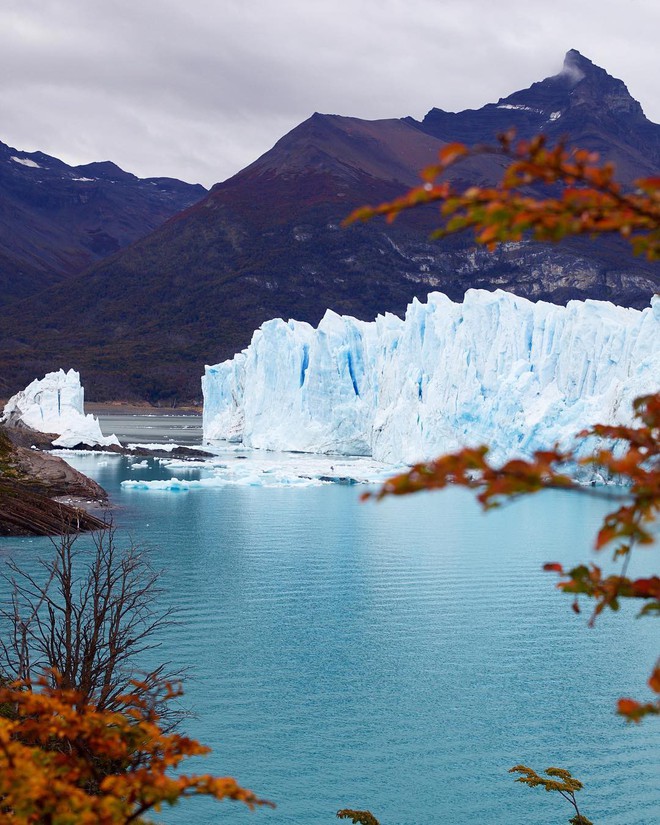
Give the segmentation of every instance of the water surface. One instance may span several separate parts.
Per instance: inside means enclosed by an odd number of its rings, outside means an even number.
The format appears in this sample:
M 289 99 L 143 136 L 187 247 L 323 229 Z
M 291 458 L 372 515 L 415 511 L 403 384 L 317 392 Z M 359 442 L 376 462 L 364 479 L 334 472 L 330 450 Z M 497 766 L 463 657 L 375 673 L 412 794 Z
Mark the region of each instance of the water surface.
M 119 482 L 136 474 L 123 456 L 75 456 L 76 466 L 92 475 L 112 493 L 121 535 L 145 546 L 154 565 L 163 569 L 163 601 L 179 608 L 179 623 L 162 634 L 161 658 L 191 669 L 185 693 L 197 717 L 186 722 L 187 732 L 213 747 L 213 754 L 195 768 L 231 776 L 279 805 L 250 814 L 237 805 L 194 801 L 161 817 L 171 823 L 249 822 L 285 825 L 332 823 L 338 807 L 370 808 L 384 825 L 443 823 L 541 824 L 564 822 L 572 814 L 564 800 L 515 784 L 506 770 L 521 761 L 540 770 L 550 765 L 566 766 L 586 784 L 581 800 L 585 813 L 598 825 L 649 825 L 660 821 L 658 770 L 659 725 L 652 718 L 639 727 L 628 726 L 613 713 L 617 696 L 642 696 L 657 650 L 657 627 L 651 619 L 637 621 L 628 605 L 618 614 L 603 617 L 592 631 L 555 589 L 553 576 L 540 572 L 543 561 L 558 560 L 566 564 L 589 559 L 593 533 L 606 507 L 601 501 L 552 492 L 484 516 L 463 490 L 360 505 L 358 488 L 335 485 L 292 489 L 230 487 L 177 493 L 120 489 Z M 29 568 L 49 548 L 46 540 L 2 540 L 0 555 L 17 557 Z M 659 567 L 657 555 L 634 560 L 632 574 Z M 155 462 L 142 472 L 152 479 L 167 471 Z
M 134 443 L 141 444 L 155 442 L 175 443 L 184 446 L 201 445 L 202 437 L 202 416 L 194 414 L 167 414 L 129 415 L 118 413 L 106 413 L 98 416 L 99 422 L 104 435 L 115 433 L 123 444 Z

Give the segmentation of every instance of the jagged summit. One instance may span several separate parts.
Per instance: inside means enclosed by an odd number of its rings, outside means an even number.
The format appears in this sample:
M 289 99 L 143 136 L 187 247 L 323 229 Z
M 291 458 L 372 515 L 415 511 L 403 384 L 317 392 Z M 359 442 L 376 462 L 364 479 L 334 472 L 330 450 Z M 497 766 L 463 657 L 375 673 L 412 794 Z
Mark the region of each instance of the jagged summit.
M 469 144 L 492 143 L 497 134 L 513 127 L 520 138 L 528 138 L 539 133 L 546 134 L 551 143 L 569 136 L 573 144 L 597 151 L 606 159 L 613 161 L 625 181 L 655 173 L 660 162 L 660 127 L 646 118 L 640 105 L 630 94 L 624 82 L 614 77 L 573 48 L 566 53 L 560 72 L 476 110 L 451 113 L 433 108 L 420 123 L 409 119 L 421 130 L 442 140 L 456 140 Z
M 618 116 L 635 117 L 641 120 L 645 119 L 641 106 L 630 94 L 625 84 L 620 80 L 614 77 L 572 48 L 565 57 L 562 69 L 559 73 L 499 100 L 497 105 L 502 108 L 508 104 L 525 104 L 547 115 L 549 107 L 561 114 L 554 116 L 556 120 L 570 109 L 580 106 L 590 107 L 595 115 L 602 116 L 609 113 Z
M 549 80 L 560 80 L 563 84 L 573 88 L 584 81 L 588 83 L 596 83 L 602 86 L 611 86 L 625 89 L 627 95 L 630 96 L 626 86 L 621 80 L 614 77 L 576 49 L 571 49 L 565 54 L 562 70 L 556 75 L 540 82 L 545 82 Z
M 575 49 L 571 49 L 566 54 L 562 70 L 556 78 L 568 86 L 570 103 L 575 106 L 587 102 L 597 105 L 615 114 L 645 119 L 641 105 L 631 96 L 624 82 L 612 76 L 604 69 L 598 66 Z
M 576 49 L 570 49 L 565 56 L 562 71 L 555 77 L 566 82 L 571 86 L 575 86 L 587 76 L 592 73 L 602 73 L 608 76 L 606 72 L 584 56 Z

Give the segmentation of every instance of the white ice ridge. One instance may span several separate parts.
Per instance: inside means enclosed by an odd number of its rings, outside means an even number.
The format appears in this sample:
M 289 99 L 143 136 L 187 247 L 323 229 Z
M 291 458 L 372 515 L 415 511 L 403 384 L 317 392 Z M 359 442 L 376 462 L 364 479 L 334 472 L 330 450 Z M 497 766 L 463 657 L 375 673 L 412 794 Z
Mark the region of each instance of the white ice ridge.
M 633 398 L 659 390 L 660 382 L 660 297 L 655 297 L 650 308 L 640 311 L 598 301 L 572 301 L 565 307 L 542 302 L 535 303 L 503 291 L 468 290 L 462 303 L 455 303 L 439 292 L 429 294 L 426 304 L 413 299 L 403 320 L 389 313 L 368 323 L 328 311 L 316 329 L 306 323 L 274 319 L 255 331 L 250 346 L 230 360 L 207 368 L 202 381 L 204 400 L 203 430 L 205 442 L 240 441 L 247 447 L 289 451 L 368 455 L 379 461 L 395 463 L 420 461 L 467 445 L 490 444 L 494 460 L 520 456 L 559 443 L 565 447 L 576 433 L 591 423 L 629 423 Z
M 65 373 L 61 368 L 58 372 L 48 372 L 42 380 L 36 379 L 9 400 L 4 409 L 2 421 L 14 426 L 22 424 L 41 432 L 58 434 L 59 438 L 53 441 L 54 446 L 65 447 L 72 447 L 79 444 L 90 446 L 102 446 L 119 445 L 119 441 L 115 435 L 106 437 L 102 434 L 98 419 L 90 414 L 84 415 L 84 390 L 81 385 L 79 373 L 72 369 Z

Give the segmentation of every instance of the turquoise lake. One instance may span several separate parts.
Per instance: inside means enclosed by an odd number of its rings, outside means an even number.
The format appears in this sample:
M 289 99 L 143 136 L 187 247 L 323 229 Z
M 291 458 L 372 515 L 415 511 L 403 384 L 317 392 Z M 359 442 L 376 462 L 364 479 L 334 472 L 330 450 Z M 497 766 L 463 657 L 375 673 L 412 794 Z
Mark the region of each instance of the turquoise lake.
M 330 825 L 338 807 L 370 809 L 384 825 L 473 824 L 538 825 L 566 822 L 573 812 L 561 798 L 515 783 L 506 770 L 520 762 L 541 770 L 553 765 L 569 768 L 587 786 L 578 796 L 582 812 L 599 825 L 651 825 L 660 821 L 660 724 L 651 717 L 641 726 L 628 726 L 613 713 L 618 696 L 647 697 L 646 680 L 658 653 L 657 621 L 637 618 L 632 605 L 600 618 L 594 629 L 587 629 L 588 603 L 579 617 L 570 610 L 570 598 L 556 592 L 554 576 L 540 571 L 545 561 L 589 561 L 594 533 L 608 503 L 589 497 L 551 492 L 483 515 L 468 493 L 458 490 L 378 503 L 359 503 L 362 487 L 334 485 L 289 489 L 231 486 L 182 492 L 125 490 L 119 482 L 135 475 L 125 457 L 80 454 L 70 462 L 99 481 L 111 495 L 120 536 L 143 546 L 155 568 L 163 569 L 163 602 L 178 609 L 178 623 L 162 633 L 156 658 L 189 669 L 185 700 L 196 716 L 184 722 L 185 731 L 213 748 L 211 756 L 190 763 L 190 770 L 229 775 L 278 805 L 251 813 L 236 804 L 191 801 L 156 818 L 166 823 L 263 823 L 267 825 Z M 30 569 L 49 548 L 48 539 L 2 539 L 0 561 L 11 556 Z M 630 569 L 634 575 L 658 569 L 658 550 L 639 552 Z M 172 421 L 140 440 L 175 439 L 171 429 L 197 423 Z M 151 462 L 146 477 L 166 477 L 166 469 Z

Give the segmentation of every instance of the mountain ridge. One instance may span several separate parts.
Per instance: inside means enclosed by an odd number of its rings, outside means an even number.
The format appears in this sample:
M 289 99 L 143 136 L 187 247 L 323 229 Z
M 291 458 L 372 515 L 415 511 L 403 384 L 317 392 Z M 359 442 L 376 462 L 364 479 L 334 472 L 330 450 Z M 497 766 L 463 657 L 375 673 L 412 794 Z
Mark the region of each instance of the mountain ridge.
M 173 178 L 139 178 L 108 160 L 73 166 L 40 151 L 25 152 L 0 142 L 0 306 L 21 298 L 25 298 L 84 270 L 92 264 L 151 232 L 166 220 L 201 198 L 207 192 L 203 186 L 184 183 Z
M 440 146 L 469 134 L 473 143 L 492 141 L 512 124 L 523 137 L 543 127 L 551 142 L 562 137 L 567 124 L 577 143 L 618 161 L 622 181 L 655 172 L 660 164 L 660 126 L 649 121 L 622 83 L 571 49 L 560 73 L 479 109 L 451 114 L 433 108 L 421 122 L 408 118 L 373 121 L 316 113 L 281 138 L 270 150 L 150 234 L 67 281 L 15 306 L 21 322 L 10 318 L 0 339 L 0 368 L 16 390 L 36 375 L 64 366 L 81 370 L 90 399 L 144 398 L 165 404 L 199 399 L 199 379 L 205 363 L 216 363 L 244 348 L 257 326 L 274 316 L 318 323 L 326 309 L 368 320 L 385 311 L 402 313 L 411 299 L 439 288 L 455 301 L 470 288 L 502 288 L 532 299 L 563 303 L 573 298 L 598 298 L 643 309 L 660 282 L 660 267 L 633 257 L 620 239 L 574 239 L 555 246 L 535 243 L 505 244 L 491 254 L 466 237 L 448 238 L 441 244 L 427 240 L 437 218 L 431 206 L 403 216 L 392 224 L 377 221 L 342 229 L 341 223 L 354 207 L 393 198 L 418 180 L 417 170 L 431 161 Z M 504 160 L 486 155 L 451 170 L 456 184 L 490 184 L 498 178 Z

